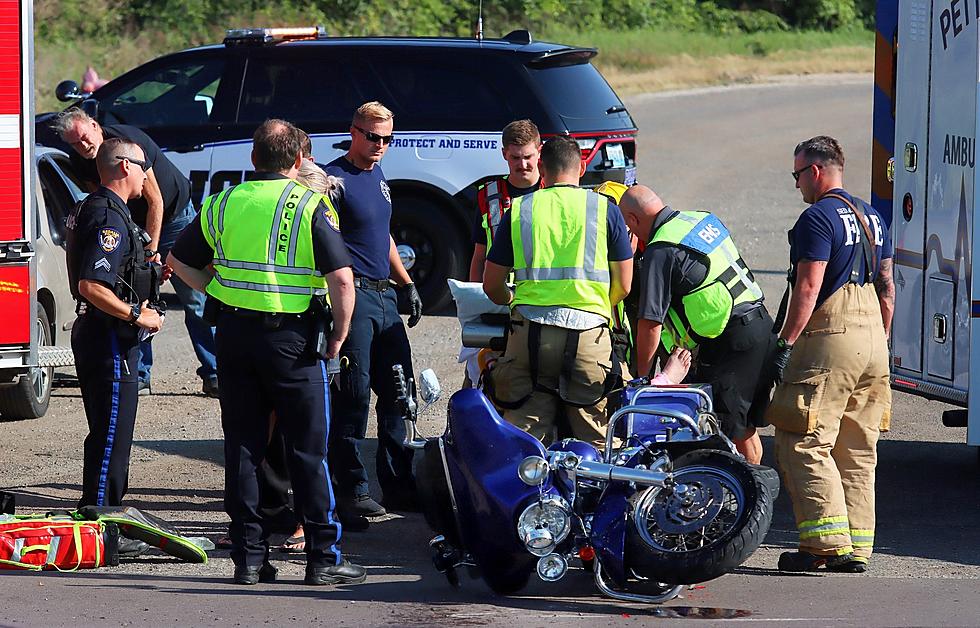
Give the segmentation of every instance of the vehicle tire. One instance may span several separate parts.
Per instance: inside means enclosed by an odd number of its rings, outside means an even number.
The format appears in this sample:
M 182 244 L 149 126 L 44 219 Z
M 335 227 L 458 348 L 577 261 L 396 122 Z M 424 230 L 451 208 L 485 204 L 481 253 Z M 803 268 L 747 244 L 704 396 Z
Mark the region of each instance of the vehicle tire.
M 15 384 L 0 388 L 0 418 L 10 420 L 39 418 L 45 414 L 49 405 L 53 379 L 53 367 L 41 368 L 31 368 L 29 373 L 21 376 Z M 44 308 L 38 303 L 35 324 L 38 328 L 39 346 L 53 346 L 53 339 L 48 317 Z
M 679 457 L 674 463 L 674 477 L 678 485 L 686 486 L 690 492 L 686 498 L 664 488 L 652 487 L 636 495 L 626 542 L 626 563 L 638 576 L 670 584 L 691 584 L 711 580 L 731 571 L 743 563 L 761 544 L 771 524 L 773 505 L 771 479 L 753 471 L 742 459 L 730 453 L 716 450 L 696 450 Z
M 426 312 L 440 311 L 450 303 L 451 297 L 447 282 L 448 278 L 465 279 L 468 272 L 471 248 L 467 236 L 458 227 L 451 209 L 429 198 L 410 194 L 396 195 L 391 226 L 391 231 L 404 264 L 415 282 Z

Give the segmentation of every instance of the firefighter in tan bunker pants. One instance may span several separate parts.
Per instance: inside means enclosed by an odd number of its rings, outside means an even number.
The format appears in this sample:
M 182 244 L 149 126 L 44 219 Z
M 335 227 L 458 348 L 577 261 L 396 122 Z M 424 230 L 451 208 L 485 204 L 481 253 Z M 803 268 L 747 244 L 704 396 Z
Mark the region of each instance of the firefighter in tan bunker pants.
M 891 244 L 883 221 L 868 204 L 842 190 L 844 157 L 837 140 L 822 135 L 800 143 L 794 152 L 794 180 L 808 206 L 790 233 L 792 297 L 779 335 L 774 363 L 778 384 L 766 417 L 775 427 L 776 457 L 793 505 L 799 536 L 799 551 L 782 553 L 777 567 L 784 571 L 813 571 L 823 567 L 831 571 L 858 573 L 865 572 L 874 541 L 876 446 L 881 426 L 889 420 L 891 399 L 887 341 L 894 305 Z

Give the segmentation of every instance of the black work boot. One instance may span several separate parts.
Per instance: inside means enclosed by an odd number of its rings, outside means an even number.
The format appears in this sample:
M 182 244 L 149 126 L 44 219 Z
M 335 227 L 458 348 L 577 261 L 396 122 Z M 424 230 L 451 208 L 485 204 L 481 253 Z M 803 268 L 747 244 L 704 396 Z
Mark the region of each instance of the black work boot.
M 260 582 L 267 583 L 271 583 L 276 581 L 278 572 L 277 568 L 267 561 L 260 566 L 250 566 L 246 565 L 240 566 L 236 566 L 234 573 L 233 580 L 235 584 L 246 585 L 253 585 Z
M 840 573 L 865 573 L 867 566 L 867 560 L 856 557 L 851 553 L 837 556 L 816 555 L 802 550 L 794 552 L 785 552 L 781 554 L 778 563 L 778 570 L 792 572 L 806 572 L 819 571 L 819 567 L 825 567 L 828 571 Z
M 310 585 L 349 584 L 361 583 L 366 580 L 367 572 L 364 567 L 356 565 L 345 559 L 338 565 L 323 567 L 318 567 L 307 565 L 304 583 Z

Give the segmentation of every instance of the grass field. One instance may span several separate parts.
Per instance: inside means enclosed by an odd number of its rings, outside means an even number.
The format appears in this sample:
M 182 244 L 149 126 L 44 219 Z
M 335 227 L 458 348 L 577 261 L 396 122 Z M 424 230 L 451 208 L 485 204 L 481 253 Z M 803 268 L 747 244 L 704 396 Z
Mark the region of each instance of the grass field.
M 777 32 L 725 36 L 713 34 L 645 30 L 625 31 L 598 30 L 585 33 L 553 28 L 535 37 L 544 40 L 598 48 L 600 53 L 595 62 L 618 93 L 628 94 L 699 86 L 752 82 L 778 75 L 873 71 L 874 34 L 868 31 L 854 30 L 831 32 Z M 174 41 L 176 37 L 145 32 L 107 43 L 79 40 L 59 42 L 38 40 L 35 45 L 36 61 L 35 91 L 38 111 L 50 111 L 64 106 L 54 98 L 54 87 L 63 79 L 79 80 L 87 65 L 92 65 L 103 77 L 110 78 L 155 57 L 197 43 Z

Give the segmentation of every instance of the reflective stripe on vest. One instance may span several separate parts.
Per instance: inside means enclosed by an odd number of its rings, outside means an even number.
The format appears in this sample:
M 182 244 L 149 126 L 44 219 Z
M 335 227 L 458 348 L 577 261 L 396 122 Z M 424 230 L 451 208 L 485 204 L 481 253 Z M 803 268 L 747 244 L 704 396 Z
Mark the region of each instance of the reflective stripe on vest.
M 201 214 L 201 227 L 205 238 L 215 251 L 213 262 L 216 277 L 207 285 L 207 293 L 228 305 L 266 312 L 300 313 L 307 310 L 312 296 L 326 294 L 326 285 L 322 273 L 316 271 L 312 240 L 312 222 L 314 213 L 322 200 L 328 211 L 333 211 L 329 200 L 289 179 L 250 181 L 227 189 L 206 199 Z
M 511 200 L 505 177 L 488 182 L 478 193 L 478 205 L 482 218 L 482 225 L 486 233 L 486 244 L 488 252 L 492 244 L 493 238 L 505 212 L 511 207 Z
M 571 187 L 555 187 L 537 191 L 522 197 L 511 208 L 511 230 L 514 252 L 515 297 L 511 305 L 562 306 L 595 313 L 610 319 L 611 307 L 609 298 L 610 276 L 608 254 L 606 216 L 608 205 L 606 198 L 593 192 Z
M 663 345 L 669 352 L 676 346 L 692 349 L 702 340 L 719 337 L 729 322 L 733 308 L 737 305 L 761 300 L 764 294 L 739 254 L 728 230 L 716 216 L 706 212 L 680 212 L 658 228 L 649 245 L 666 242 L 703 255 L 707 258 L 708 272 L 701 284 L 680 299 L 681 305 L 679 311 L 672 303 L 664 327 Z

